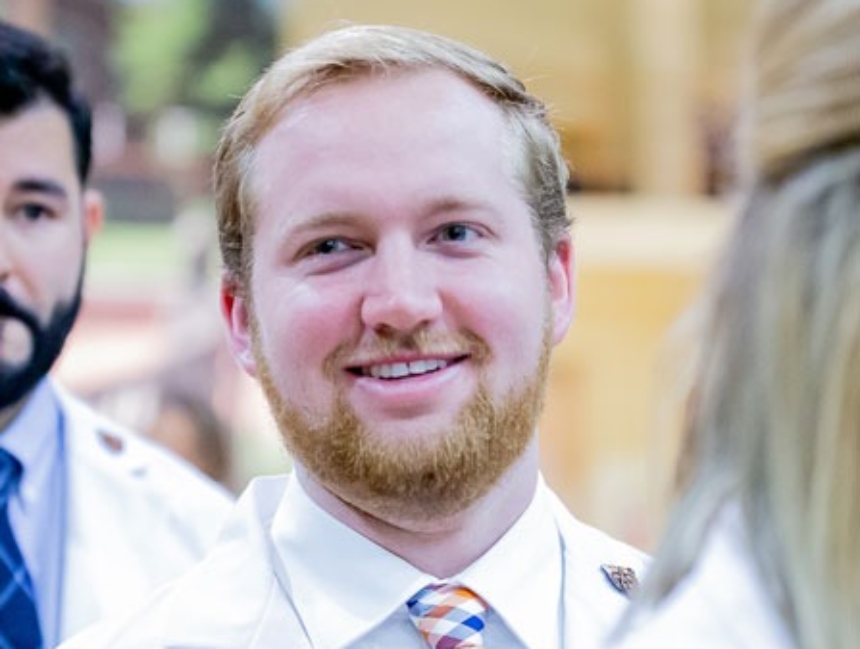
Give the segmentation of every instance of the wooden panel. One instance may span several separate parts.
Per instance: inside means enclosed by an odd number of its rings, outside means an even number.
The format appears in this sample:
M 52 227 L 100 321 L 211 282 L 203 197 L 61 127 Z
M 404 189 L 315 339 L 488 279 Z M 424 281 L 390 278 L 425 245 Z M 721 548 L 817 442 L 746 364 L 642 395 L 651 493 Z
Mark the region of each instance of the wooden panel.
M 725 207 L 709 201 L 586 197 L 571 200 L 571 209 L 578 219 L 575 229 L 578 303 L 574 325 L 553 356 L 546 408 L 541 423 L 543 464 L 547 479 L 579 517 L 643 547 L 650 546 L 662 521 L 663 500 L 674 462 L 675 431 L 664 417 L 675 378 L 668 353 L 678 348 L 669 333 L 698 292 L 726 230 L 728 216 Z

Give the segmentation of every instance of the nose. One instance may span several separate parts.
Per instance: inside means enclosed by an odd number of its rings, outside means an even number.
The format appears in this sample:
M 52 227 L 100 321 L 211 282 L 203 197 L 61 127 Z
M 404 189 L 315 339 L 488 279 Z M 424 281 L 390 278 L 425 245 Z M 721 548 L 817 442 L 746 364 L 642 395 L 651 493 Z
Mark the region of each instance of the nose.
M 410 333 L 416 331 L 440 316 L 442 309 L 442 302 L 438 291 L 437 278 L 429 262 L 422 258 L 422 253 L 410 245 L 404 243 L 378 248 L 369 267 L 365 292 L 361 308 L 361 315 L 365 325 L 378 332 Z

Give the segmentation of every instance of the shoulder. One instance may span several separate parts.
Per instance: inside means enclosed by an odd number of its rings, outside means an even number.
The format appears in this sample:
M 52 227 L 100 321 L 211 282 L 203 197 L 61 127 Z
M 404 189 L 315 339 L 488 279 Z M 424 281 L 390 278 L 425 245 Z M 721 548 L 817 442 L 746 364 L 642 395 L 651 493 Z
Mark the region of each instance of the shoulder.
M 595 528 L 578 521 L 551 492 L 547 490 L 561 539 L 563 563 L 563 603 L 565 635 L 570 646 L 600 646 L 600 642 L 609 634 L 630 602 L 630 596 L 637 586 L 648 557 L 639 550 Z
M 710 628 L 705 625 L 698 625 L 699 620 L 683 618 L 675 620 L 673 615 L 659 620 L 655 619 L 640 629 L 634 629 L 618 643 L 609 645 L 609 649 L 670 649 L 674 648 L 717 649 L 761 649 L 751 647 L 747 644 L 738 644 L 736 639 L 727 639 L 723 630 Z M 775 646 L 767 649 L 777 649 Z
M 152 599 L 143 606 L 131 612 L 125 617 L 109 617 L 88 625 L 82 630 L 61 642 L 57 649 L 97 649 L 101 648 L 122 649 L 156 649 L 164 646 L 163 633 L 167 608 L 154 605 L 170 593 L 170 585 L 154 590 Z
M 617 643 L 612 645 L 612 649 L 639 649 L 671 647 L 695 647 L 699 649 L 742 649 L 749 646 L 730 632 L 721 616 L 713 607 L 713 602 L 709 602 L 709 595 L 702 587 L 702 583 L 694 574 L 680 583 L 673 593 L 653 610 L 643 610 L 634 617 Z
M 227 513 L 233 499 L 227 490 L 204 475 L 188 463 L 97 412 L 81 400 L 58 387 L 57 394 L 65 422 L 70 481 L 74 487 L 85 485 L 89 482 L 98 483 L 125 497 L 157 499 L 160 505 L 181 509 L 193 508 L 197 515 L 222 516 Z
M 611 586 L 625 594 L 637 584 L 649 560 L 648 554 L 594 527 L 581 522 L 571 514 L 555 494 L 547 490 L 562 537 L 566 555 L 574 560 L 577 568 L 594 572 L 594 568 L 598 568 L 601 575 Z
M 283 646 L 284 638 L 301 637 L 301 626 L 291 602 L 287 584 L 279 582 L 272 563 L 274 554 L 269 523 L 283 493 L 285 481 L 280 476 L 254 479 L 236 504 L 226 522 L 223 535 L 202 560 L 157 592 L 145 603 L 129 613 L 97 623 L 61 645 L 59 649 L 152 649 L 172 647 L 205 647 L 209 649 L 232 649 L 236 647 Z
M 694 568 L 654 610 L 642 612 L 632 620 L 630 628 L 616 649 L 661 649 L 665 647 L 695 647 L 703 649 L 758 649 L 763 646 L 772 649 L 787 649 L 792 646 L 788 634 L 758 576 L 758 571 L 735 529 L 721 523 L 710 535 Z
M 635 548 L 577 520 L 549 489 L 543 489 L 553 511 L 562 547 L 562 624 L 566 644 L 570 646 L 599 646 L 610 633 L 629 604 L 631 593 L 636 587 L 647 558 L 645 554 Z
M 758 649 L 762 647 L 777 649 L 784 645 L 768 643 L 760 644 L 761 629 L 753 628 L 755 621 L 746 619 L 744 611 L 738 608 L 734 620 L 727 620 L 713 610 L 713 603 L 694 588 L 685 589 L 652 613 L 643 613 L 643 617 L 634 622 L 624 636 L 615 644 L 610 645 L 612 649 L 664 649 L 668 647 L 695 647 L 699 649 Z

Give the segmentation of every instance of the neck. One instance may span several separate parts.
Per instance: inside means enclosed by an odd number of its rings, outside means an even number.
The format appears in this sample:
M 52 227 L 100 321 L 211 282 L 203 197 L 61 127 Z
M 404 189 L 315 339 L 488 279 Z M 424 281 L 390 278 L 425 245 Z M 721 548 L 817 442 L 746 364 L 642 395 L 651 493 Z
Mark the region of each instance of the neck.
M 534 496 L 538 473 L 538 452 L 535 438 L 523 454 L 488 492 L 465 509 L 451 516 L 418 520 L 384 516 L 364 510 L 360 503 L 349 503 L 320 483 L 300 465 L 296 464 L 297 477 L 312 500 L 338 520 L 422 571 L 440 578 L 446 578 L 461 572 L 494 545 L 525 511 Z

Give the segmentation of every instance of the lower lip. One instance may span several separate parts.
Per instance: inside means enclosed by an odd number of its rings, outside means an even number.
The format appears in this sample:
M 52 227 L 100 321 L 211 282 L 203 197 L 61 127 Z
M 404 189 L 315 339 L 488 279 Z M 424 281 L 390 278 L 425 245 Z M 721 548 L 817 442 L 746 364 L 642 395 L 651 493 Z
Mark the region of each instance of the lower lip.
M 395 403 L 401 405 L 405 402 L 425 403 L 440 398 L 440 390 L 449 388 L 450 384 L 464 375 L 464 363 L 460 362 L 432 372 L 395 379 L 374 378 L 369 376 L 354 377 L 353 387 L 358 390 L 370 394 L 372 398 Z

